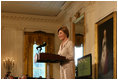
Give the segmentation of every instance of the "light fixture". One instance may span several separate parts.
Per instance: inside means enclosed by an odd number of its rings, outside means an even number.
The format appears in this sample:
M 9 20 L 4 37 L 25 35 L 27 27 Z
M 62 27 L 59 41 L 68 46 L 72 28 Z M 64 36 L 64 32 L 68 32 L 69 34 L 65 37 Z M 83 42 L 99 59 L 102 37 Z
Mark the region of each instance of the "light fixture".
M 14 59 L 13 58 L 5 57 L 7 58 L 3 59 L 3 65 L 5 68 L 7 72 L 7 74 L 10 74 L 14 66 Z

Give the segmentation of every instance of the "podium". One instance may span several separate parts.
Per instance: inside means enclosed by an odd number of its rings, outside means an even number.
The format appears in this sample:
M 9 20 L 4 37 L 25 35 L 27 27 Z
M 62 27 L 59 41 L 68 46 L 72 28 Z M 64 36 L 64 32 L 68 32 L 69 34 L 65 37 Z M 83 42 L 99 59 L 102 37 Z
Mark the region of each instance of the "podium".
M 37 54 L 36 61 L 36 62 L 40 62 L 51 63 L 57 63 L 69 61 L 66 59 L 66 57 L 54 54 L 44 53 L 39 53 L 41 54 Z
M 50 63 L 59 63 L 68 61 L 66 58 L 66 57 L 54 54 L 46 53 L 38 53 L 40 54 L 36 54 L 35 57 L 35 62 L 38 63 L 43 62 L 47 63 L 47 79 L 50 79 L 50 72 L 49 67 L 50 69 Z

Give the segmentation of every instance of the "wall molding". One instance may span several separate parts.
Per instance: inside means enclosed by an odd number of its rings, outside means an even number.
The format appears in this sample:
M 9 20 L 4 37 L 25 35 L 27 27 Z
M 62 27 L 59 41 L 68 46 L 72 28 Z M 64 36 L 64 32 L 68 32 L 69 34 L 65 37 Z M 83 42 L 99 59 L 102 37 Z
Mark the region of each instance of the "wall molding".
M 52 17 L 48 16 L 43 16 L 35 15 L 31 15 L 27 14 L 26 16 L 26 14 L 22 14 L 12 13 L 6 13 L 2 12 L 1 14 L 1 18 L 4 19 L 4 18 L 18 20 L 22 20 L 33 21 L 31 20 L 35 21 L 33 20 L 38 21 L 46 21 L 44 22 L 51 21 L 52 22 L 53 21 L 57 21 L 57 18 L 53 16 Z
M 71 1 L 67 2 L 69 1 L 65 2 L 64 6 L 61 7 L 61 9 L 60 13 L 56 16 L 46 16 L 34 15 L 26 14 L 12 13 L 2 12 L 1 15 L 2 19 L 6 18 L 11 19 L 18 20 L 22 20 L 35 21 L 33 20 L 37 21 L 40 21 L 51 22 L 49 21 L 54 22 L 60 19 L 61 16 L 62 18 L 62 15 L 67 11 L 65 11 L 69 6 L 72 2 Z
M 4 24 L 1 26 L 1 30 L 9 29 L 14 30 L 12 29 L 20 31 L 24 31 L 24 27 L 22 27 L 19 25 L 12 25 L 8 24 L 10 25 Z M 11 26 L 12 26 L 12 27 L 11 28 Z M 16 28 L 16 26 L 17 26 L 17 27 Z

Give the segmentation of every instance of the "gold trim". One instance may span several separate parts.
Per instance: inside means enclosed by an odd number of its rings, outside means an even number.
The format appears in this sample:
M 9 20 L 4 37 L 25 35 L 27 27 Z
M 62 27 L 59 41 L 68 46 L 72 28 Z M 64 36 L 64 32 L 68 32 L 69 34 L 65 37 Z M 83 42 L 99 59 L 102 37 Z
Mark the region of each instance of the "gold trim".
M 116 64 L 117 60 L 117 53 L 116 49 L 117 51 L 116 46 L 117 40 L 116 35 L 117 37 L 117 30 L 116 32 L 117 28 L 117 24 L 116 26 L 117 18 L 116 20 L 117 16 L 116 18 L 117 13 L 115 11 L 113 14 L 113 32 L 114 30 L 113 35 L 113 54 L 114 52 L 113 61 L 114 61 L 113 68 L 114 69 L 113 72 L 114 75 L 113 76 L 114 79 L 117 79 L 117 62 Z
M 86 41 L 85 43 L 86 39 L 86 27 L 85 23 L 86 25 L 86 20 L 85 13 L 83 14 L 84 16 L 84 41 L 83 46 L 84 50 L 83 53 L 85 57 L 85 47 Z
M 72 32 L 70 33 L 72 33 L 72 37 L 71 37 L 73 44 L 74 45 L 75 45 L 75 40 L 74 31 L 75 33 L 74 23 L 72 22 L 72 18 L 70 18 L 70 25 L 72 26 L 71 30 L 72 28 Z M 73 74 L 76 74 L 75 73 L 75 64 L 73 64 L 74 68 L 73 66 Z M 72 76 L 75 77 L 74 75 Z M 74 47 L 75 46 L 73 46 L 73 47 Z M 74 52 L 75 52 L 75 51 L 74 50 Z M 75 57 L 75 54 L 74 55 Z
M 75 44 L 75 22 L 72 22 L 72 18 L 71 20 L 72 32 L 72 39 L 74 46 Z M 84 39 L 83 46 L 84 50 L 83 48 L 84 52 L 83 50 L 83 55 L 85 55 L 85 37 L 86 37 L 85 33 L 86 35 L 85 30 L 85 13 L 83 13 L 80 17 L 82 16 L 83 18 L 84 16 Z M 77 23 L 77 19 L 75 20 Z M 79 19 L 81 18 L 78 18 L 78 20 Z M 73 69 L 75 70 L 75 68 Z M 74 72 L 75 75 L 75 71 Z M 75 54 L 74 55 L 75 57 Z M 74 66 L 75 66 L 75 65 L 74 64 Z
M 116 17 L 116 12 L 114 12 L 112 13 L 101 20 L 95 24 L 95 33 L 96 31 L 95 38 L 95 51 L 96 55 L 95 53 L 95 58 L 96 62 L 95 60 L 96 66 L 96 78 L 98 78 L 98 35 L 97 37 L 98 33 L 98 29 L 97 31 L 98 24 L 99 25 L 112 18 L 113 18 L 113 78 L 116 79 L 117 77 L 117 62 L 116 64 L 117 60 L 116 62 L 117 58 L 117 56 L 116 49 L 117 51 L 116 46 L 116 42 L 117 44 L 116 38 L 117 40 L 116 35 L 116 20 L 117 22 Z
M 85 55 L 85 45 L 86 35 L 86 31 L 85 20 L 86 22 L 85 17 L 85 13 L 83 13 L 80 17 L 81 19 L 81 16 L 84 17 L 84 36 L 83 49 L 83 55 Z M 72 24 L 72 36 L 73 36 L 72 40 L 75 46 L 75 23 L 77 23 L 78 18 L 80 20 L 78 17 Z
M 47 63 L 45 63 L 45 67 L 46 65 L 45 69 L 46 71 L 45 72 L 45 76 L 47 79 Z M 45 48 L 45 52 L 47 53 L 47 45 Z
M 98 62 L 98 46 L 97 41 L 98 43 L 98 36 L 97 38 L 98 33 L 97 28 L 97 24 L 95 24 L 95 33 L 96 31 L 95 38 L 95 54 L 96 52 L 95 57 L 96 70 L 96 78 L 98 78 L 98 64 L 97 66 Z
M 75 44 L 75 27 L 74 23 L 72 23 L 72 27 L 73 25 L 72 30 L 73 31 L 72 34 L 73 32 L 72 37 L 73 35 L 72 39 L 74 46 Z

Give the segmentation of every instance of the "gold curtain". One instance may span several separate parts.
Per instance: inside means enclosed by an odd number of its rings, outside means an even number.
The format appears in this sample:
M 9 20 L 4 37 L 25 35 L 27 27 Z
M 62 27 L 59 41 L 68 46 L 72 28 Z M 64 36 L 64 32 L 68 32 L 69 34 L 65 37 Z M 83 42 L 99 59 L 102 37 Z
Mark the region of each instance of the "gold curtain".
M 41 43 L 46 42 L 47 43 L 46 48 L 46 53 L 51 53 L 49 54 L 54 53 L 54 34 L 50 33 L 47 33 L 39 31 L 37 32 L 25 32 L 24 35 L 24 61 L 23 59 L 24 65 L 24 75 L 28 75 L 30 77 L 34 76 L 33 75 L 33 45 L 35 41 L 36 43 L 37 44 L 43 44 Z M 52 78 L 53 72 L 53 68 L 52 64 L 48 64 L 50 65 L 50 71 L 49 69 L 50 73 L 50 78 Z
M 54 35 L 52 34 L 50 34 L 48 38 L 47 44 L 48 42 L 47 49 L 47 53 L 52 54 L 54 54 L 54 41 L 55 43 L 54 39 Z M 51 63 L 49 63 L 49 69 L 50 73 L 49 73 L 51 80 L 53 77 L 53 64 Z

